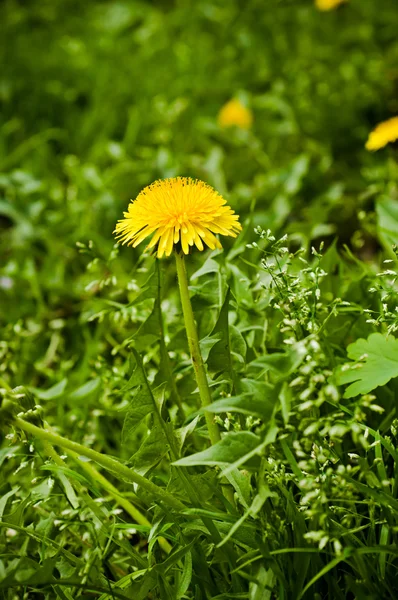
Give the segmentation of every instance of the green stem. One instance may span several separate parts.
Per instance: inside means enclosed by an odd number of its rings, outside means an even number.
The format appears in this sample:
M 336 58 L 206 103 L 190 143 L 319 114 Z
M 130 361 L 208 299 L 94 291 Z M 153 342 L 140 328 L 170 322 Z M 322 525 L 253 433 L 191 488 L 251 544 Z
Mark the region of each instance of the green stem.
M 187 274 L 185 265 L 184 254 L 176 251 L 175 253 L 178 279 L 182 306 L 188 342 L 197 383 L 202 407 L 204 408 L 213 402 L 207 380 L 207 377 L 200 349 L 198 335 L 191 303 L 189 291 Z M 216 444 L 221 439 L 218 425 L 215 423 L 213 414 L 205 410 L 204 412 L 210 439 L 212 445 Z
M 13 422 L 15 426 L 38 438 L 76 453 L 80 456 L 85 456 L 91 459 L 110 471 L 116 474 L 123 479 L 139 485 L 148 493 L 177 511 L 181 511 L 185 510 L 186 506 L 174 496 L 137 473 L 114 459 L 61 436 L 52 432 L 38 427 L 16 416 Z

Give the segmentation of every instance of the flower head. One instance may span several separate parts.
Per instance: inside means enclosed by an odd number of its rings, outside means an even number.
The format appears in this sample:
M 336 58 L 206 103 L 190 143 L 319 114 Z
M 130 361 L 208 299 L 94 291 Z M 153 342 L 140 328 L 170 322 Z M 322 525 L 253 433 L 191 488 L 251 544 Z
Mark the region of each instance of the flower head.
M 251 127 L 253 120 L 252 112 L 237 99 L 235 98 L 227 102 L 221 109 L 218 116 L 218 124 L 222 127 L 236 126 L 244 129 L 248 129 Z
M 328 11 L 333 9 L 341 4 L 347 0 L 315 0 L 315 4 L 318 9 L 322 11 Z
M 379 124 L 370 134 L 365 146 L 367 150 L 374 151 L 379 149 L 383 147 L 389 143 L 398 140 L 398 116 L 396 116 Z
M 227 205 L 225 199 L 210 186 L 204 182 L 185 177 L 177 177 L 156 181 L 141 191 L 135 200 L 130 203 L 128 211 L 124 213 L 124 218 L 117 223 L 115 231 L 117 237 L 122 242 L 135 247 L 153 233 L 153 237 L 147 247 L 152 248 L 157 245 L 157 255 L 160 259 L 163 255 L 170 256 L 173 246 L 180 243 L 184 253 L 188 254 L 191 246 L 195 245 L 202 252 L 205 243 L 210 249 L 223 248 L 214 233 L 235 237 L 241 229 L 238 215 Z

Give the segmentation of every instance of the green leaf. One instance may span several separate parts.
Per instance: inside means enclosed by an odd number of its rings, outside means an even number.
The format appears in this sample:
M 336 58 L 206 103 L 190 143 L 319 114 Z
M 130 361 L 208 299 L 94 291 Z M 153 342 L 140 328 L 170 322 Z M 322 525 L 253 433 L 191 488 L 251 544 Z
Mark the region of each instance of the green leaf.
M 252 451 L 261 444 L 261 439 L 253 433 L 241 431 L 243 432 L 233 432 L 229 433 L 219 442 L 203 451 L 183 458 L 173 463 L 178 466 L 186 466 L 186 467 L 198 465 L 219 466 L 227 465 L 236 461 L 246 454 Z
M 263 506 L 264 502 L 270 497 L 278 495 L 274 492 L 271 491 L 268 485 L 263 484 L 260 488 L 258 494 L 254 497 L 253 501 L 242 516 L 234 523 L 228 533 L 218 545 L 219 547 L 225 544 L 235 533 L 243 524 L 249 516 L 255 518 Z
M 250 502 L 251 490 L 251 476 L 247 472 L 243 472 L 238 469 L 233 469 L 228 473 L 226 477 L 231 485 L 233 486 L 242 505 L 246 508 L 248 508 Z
M 187 425 L 175 430 L 174 431 L 174 436 L 176 440 L 178 450 L 180 453 L 187 437 L 193 433 L 197 425 L 199 418 L 199 414 L 190 422 Z
M 98 390 L 101 384 L 101 378 L 96 378 L 90 381 L 89 381 L 72 392 L 68 396 L 69 400 L 74 401 L 79 401 L 87 399 L 91 395 Z
M 293 159 L 286 170 L 286 178 L 284 182 L 285 191 L 289 195 L 295 195 L 299 191 L 302 186 L 304 178 L 308 172 L 309 164 L 310 163 L 309 156 L 304 153 Z
M 393 378 L 398 377 L 398 340 L 392 337 L 387 338 L 379 333 L 374 333 L 369 336 L 367 340 L 361 338 L 348 346 L 347 351 L 348 357 L 356 362 L 355 363 L 347 364 L 337 370 L 337 382 L 341 385 L 351 383 L 345 391 L 344 398 L 350 398 L 362 394 L 366 394 L 378 387 L 386 384 Z
M 272 414 L 276 403 L 278 402 L 278 394 L 273 386 L 265 384 L 262 385 L 264 392 L 263 397 L 257 397 L 250 393 L 240 394 L 242 395 L 223 398 L 213 403 L 206 407 L 207 411 L 215 413 L 231 412 L 235 412 L 243 414 L 257 416 L 266 421 L 268 421 Z
M 64 393 L 68 382 L 69 381 L 65 378 L 50 388 L 46 390 L 41 390 L 37 388 L 31 388 L 35 394 L 38 399 L 43 400 L 52 400 L 61 397 Z
M 191 279 L 199 278 L 200 277 L 209 273 L 218 273 L 218 272 L 220 268 L 219 264 L 210 256 L 209 256 L 200 269 L 195 272 L 191 277 Z
M 153 344 L 158 341 L 161 336 L 161 330 L 159 316 L 160 304 L 156 298 L 152 312 L 133 337 L 135 348 L 140 351 L 144 351 Z
M 56 474 L 62 484 L 67 498 L 73 509 L 79 508 L 79 502 L 73 487 L 63 471 L 63 468 L 57 465 L 53 465 L 51 470 Z M 47 465 L 43 466 L 47 468 Z
M 8 501 L 19 489 L 20 488 L 16 487 L 2 496 L 0 500 L 0 520 L 1 520 L 7 503 Z
M 262 368 L 264 372 L 271 371 L 277 375 L 278 380 L 284 380 L 299 367 L 307 354 L 306 346 L 304 342 L 298 342 L 287 351 L 268 354 L 257 358 L 249 364 L 252 367 Z
M 218 336 L 220 337 L 219 341 L 213 346 L 209 353 L 207 361 L 208 369 L 217 374 L 227 372 L 231 380 L 233 380 L 234 374 L 232 370 L 230 340 L 228 316 L 229 310 L 229 305 L 231 294 L 230 288 L 228 288 L 224 302 L 221 309 L 216 323 L 211 333 L 211 337 Z
M 7 586 L 12 586 L 12 584 L 27 585 L 36 586 L 42 584 L 46 584 L 55 580 L 53 577 L 52 572 L 55 566 L 58 557 L 47 558 L 40 564 L 28 557 L 22 557 L 9 574 L 5 580 L 0 583 L 0 588 L 7 588 Z
M 154 399 L 146 378 L 143 368 L 141 359 L 137 352 L 133 349 L 133 353 L 136 360 L 136 365 L 133 373 L 128 382 L 122 390 L 124 392 L 132 389 L 137 388 L 130 402 L 125 419 L 122 432 L 122 443 L 127 443 L 133 440 L 133 434 L 143 419 L 154 411 Z
M 221 340 L 223 336 L 222 332 L 215 333 L 217 334 L 207 336 L 199 341 L 202 357 L 204 362 L 206 362 L 211 351 L 214 346 Z
M 160 385 L 152 392 L 151 388 L 148 382 L 141 358 L 137 351 L 133 347 L 132 351 L 136 361 L 136 367 L 127 385 L 124 389 L 138 387 L 138 390 L 133 397 L 130 403 L 124 422 L 122 434 L 122 442 L 124 443 L 135 440 L 133 434 L 138 426 L 144 418 L 150 414 L 154 415 L 154 426 L 158 426 L 161 430 L 161 439 L 165 440 L 162 447 L 157 446 L 161 456 L 163 455 L 166 442 L 174 459 L 179 456 L 179 440 L 174 436 L 174 432 L 171 424 L 164 421 L 161 415 L 161 412 L 164 401 L 164 396 L 165 384 Z M 153 456 L 153 447 L 156 443 L 155 434 L 149 441 L 146 451 Z M 149 467 L 150 461 L 147 456 L 148 463 L 145 465 Z
M 234 296 L 239 304 L 241 303 L 246 306 L 251 306 L 253 302 L 252 294 L 250 289 L 251 285 L 250 279 L 248 279 L 247 274 L 242 271 L 235 263 L 231 262 L 229 265 L 229 268 L 232 274 L 232 280 L 231 284 L 233 289 Z
M 131 457 L 131 465 L 134 470 L 143 476 L 152 468 L 159 463 L 168 451 L 168 447 L 165 434 L 159 426 L 155 424 L 152 428 L 149 434 L 140 445 L 139 450 Z
M 377 224 L 378 233 L 380 238 L 386 248 L 391 252 L 391 246 L 398 243 L 398 206 L 396 200 L 391 199 L 386 197 L 378 200 L 376 204 Z
M 150 271 L 147 279 L 143 286 L 141 291 L 139 295 L 126 306 L 137 305 L 146 300 L 156 298 L 157 294 L 158 284 L 157 277 L 156 277 L 158 270 L 159 266 L 157 261 L 155 261 Z
M 0 467 L 1 467 L 4 461 L 10 457 L 11 457 L 17 454 L 20 449 L 20 446 L 14 446 L 10 447 L 5 447 L 1 449 L 0 450 Z
M 188 552 L 185 557 L 183 568 L 178 584 L 176 596 L 178 600 L 183 597 L 186 593 L 188 589 L 191 582 L 193 570 L 192 567 L 192 553 Z
M 247 348 L 246 342 L 244 337 L 237 327 L 231 324 L 229 328 L 230 330 L 230 338 L 231 352 L 232 356 L 236 358 L 239 362 L 244 365 L 245 363 Z
M 217 474 L 212 468 L 203 473 L 189 474 L 189 480 L 196 490 L 200 490 L 200 501 L 203 503 L 210 501 L 214 496 L 218 485 L 217 480 Z M 168 485 L 167 490 L 174 495 L 189 499 L 187 491 L 186 480 L 180 476 L 180 471 L 176 468 L 172 467 L 171 471 L 172 475 Z
M 152 344 L 158 341 L 162 334 L 160 307 L 161 302 L 160 297 L 160 272 L 158 264 L 156 260 L 153 266 L 140 294 L 131 302 L 126 306 L 136 306 L 145 301 L 154 299 L 154 303 L 151 312 L 144 322 L 143 321 L 138 329 L 128 340 L 133 341 L 136 349 L 141 352 L 146 350 Z

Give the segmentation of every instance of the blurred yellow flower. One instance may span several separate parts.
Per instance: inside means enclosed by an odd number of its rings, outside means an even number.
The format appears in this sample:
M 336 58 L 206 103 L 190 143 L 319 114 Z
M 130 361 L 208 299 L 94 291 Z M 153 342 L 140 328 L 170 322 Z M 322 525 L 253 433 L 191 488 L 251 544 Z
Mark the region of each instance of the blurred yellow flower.
M 318 9 L 322 11 L 328 11 L 333 9 L 341 4 L 347 0 L 315 0 L 315 4 Z
M 218 115 L 218 124 L 222 127 L 236 126 L 244 129 L 248 129 L 251 127 L 253 120 L 253 113 L 236 98 L 227 102 L 221 109 Z
M 184 177 L 177 177 L 157 181 L 146 187 L 140 192 L 135 201 L 131 202 L 123 219 L 118 222 L 115 229 L 116 237 L 122 242 L 135 247 L 150 235 L 154 234 L 147 248 L 151 248 L 157 245 L 157 255 L 160 259 L 163 255 L 170 256 L 174 245 L 181 243 L 181 247 L 184 253 L 188 254 L 191 246 L 195 245 L 201 252 L 204 248 L 203 242 L 211 249 L 222 248 L 221 244 L 215 234 L 236 237 L 241 228 L 238 215 L 226 204 L 226 200 L 210 186 L 202 181 Z
M 367 141 L 365 146 L 367 150 L 374 151 L 379 149 L 383 147 L 389 143 L 398 140 L 398 116 L 396 116 L 379 124 L 370 134 Z

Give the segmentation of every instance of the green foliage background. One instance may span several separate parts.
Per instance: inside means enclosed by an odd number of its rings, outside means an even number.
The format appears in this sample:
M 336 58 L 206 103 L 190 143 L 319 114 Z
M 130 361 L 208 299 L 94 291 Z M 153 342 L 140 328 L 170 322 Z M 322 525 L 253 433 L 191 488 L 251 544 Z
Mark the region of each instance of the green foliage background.
M 42 445 L 10 428 L 3 409 L 0 436 L 0 598 L 133 598 L 368 599 L 393 597 L 397 592 L 398 463 L 396 410 L 398 357 L 394 335 L 398 326 L 395 246 L 398 242 L 397 153 L 393 145 L 372 155 L 363 148 L 369 132 L 379 122 L 398 114 L 398 17 L 396 0 L 354 0 L 326 14 L 318 11 L 310 0 L 218 0 L 45 2 L 5 0 L 0 4 L 0 267 L 0 385 L 4 400 L 18 401 L 22 413 L 40 403 L 42 418 L 63 436 L 120 459 L 186 503 L 185 514 L 177 514 L 111 473 L 102 473 L 147 516 L 152 526 L 135 525 L 127 511 L 69 456 L 63 466 L 48 459 Z M 153 180 L 178 175 L 197 177 L 213 185 L 240 215 L 244 230 L 234 243 L 226 239 L 223 252 L 195 253 L 187 259 L 193 303 L 213 393 L 212 409 L 225 435 L 219 447 L 209 449 L 186 343 L 173 260 L 162 260 L 158 266 L 142 249 L 116 248 L 112 231 L 132 197 Z M 217 111 L 233 96 L 253 110 L 254 124 L 250 131 L 217 126 Z M 215 466 L 225 470 L 237 505 L 229 507 L 222 493 L 223 483 Z M 158 541 L 166 537 L 173 549 L 169 557 Z M 143 358 L 137 363 L 131 347 Z

